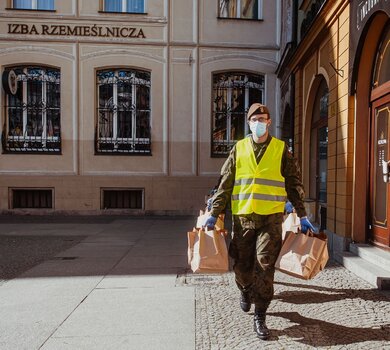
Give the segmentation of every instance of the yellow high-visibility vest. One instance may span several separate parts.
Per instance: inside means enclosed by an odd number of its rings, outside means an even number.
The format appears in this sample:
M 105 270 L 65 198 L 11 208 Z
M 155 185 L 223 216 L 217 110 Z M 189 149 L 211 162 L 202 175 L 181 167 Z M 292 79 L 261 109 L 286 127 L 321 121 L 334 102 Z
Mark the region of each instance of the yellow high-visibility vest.
M 232 201 L 232 214 L 236 215 L 256 213 L 262 215 L 266 215 L 283 212 L 287 194 L 285 188 L 285 180 L 281 173 L 281 165 L 282 157 L 285 145 L 284 142 L 273 137 L 258 165 L 257 163 L 250 138 L 250 136 L 236 143 L 236 170 L 235 181 L 231 199 Z

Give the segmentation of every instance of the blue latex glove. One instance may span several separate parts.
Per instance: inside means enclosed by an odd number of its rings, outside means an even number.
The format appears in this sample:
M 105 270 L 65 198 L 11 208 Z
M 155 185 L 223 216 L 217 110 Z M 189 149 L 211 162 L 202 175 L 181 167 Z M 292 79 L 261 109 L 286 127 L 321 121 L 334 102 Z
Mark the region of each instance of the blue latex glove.
M 301 229 L 302 233 L 305 233 L 309 230 L 307 229 L 311 229 L 312 232 L 317 233 L 317 231 L 307 218 L 306 216 L 301 218 L 300 219 Z
M 294 208 L 291 202 L 287 201 L 285 204 L 285 208 L 284 209 L 287 214 L 293 213 L 293 210 Z
M 203 226 L 204 227 L 205 227 L 210 230 L 213 230 L 217 220 L 217 218 L 213 216 L 209 216 L 205 222 Z
M 212 207 L 213 199 L 213 197 L 210 197 L 207 201 L 207 210 L 210 211 Z

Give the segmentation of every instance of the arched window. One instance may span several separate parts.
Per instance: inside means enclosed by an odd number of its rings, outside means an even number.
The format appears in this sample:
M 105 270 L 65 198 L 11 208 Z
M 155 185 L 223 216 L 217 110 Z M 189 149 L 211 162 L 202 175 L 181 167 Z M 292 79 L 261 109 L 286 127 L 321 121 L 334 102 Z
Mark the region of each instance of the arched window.
M 389 23 L 384 31 L 379 49 L 377 55 L 374 73 L 373 78 L 373 88 L 377 88 L 378 86 L 382 85 L 390 80 L 390 25 Z
M 130 69 L 110 69 L 108 70 L 102 70 L 97 72 L 98 115 L 96 134 L 96 153 L 118 153 L 141 154 L 151 154 L 150 115 L 150 72 Z
M 4 129 L 6 133 L 3 137 L 3 147 L 6 152 L 27 152 L 31 153 L 54 152 L 61 152 L 60 123 L 60 69 L 28 66 L 15 66 L 13 67 L 7 67 L 3 74 L 3 83 L 9 86 L 5 88 L 6 92 L 6 125 Z M 12 80 L 16 84 L 11 88 Z
M 317 222 L 321 221 L 321 229 L 325 229 L 326 221 L 327 187 L 327 163 L 328 131 L 328 106 L 329 94 L 327 84 L 324 78 L 322 79 L 318 88 L 314 103 L 311 127 L 310 148 L 310 159 L 312 160 L 310 163 L 310 198 L 316 200 L 316 220 Z
M 240 72 L 226 72 L 213 75 L 213 94 L 212 139 L 212 146 L 211 155 L 216 157 L 220 156 L 224 157 L 228 155 L 230 150 L 237 140 L 242 139 L 248 132 L 248 126 L 246 120 L 246 115 L 249 108 L 252 103 L 257 102 L 263 103 L 264 95 L 264 76 Z

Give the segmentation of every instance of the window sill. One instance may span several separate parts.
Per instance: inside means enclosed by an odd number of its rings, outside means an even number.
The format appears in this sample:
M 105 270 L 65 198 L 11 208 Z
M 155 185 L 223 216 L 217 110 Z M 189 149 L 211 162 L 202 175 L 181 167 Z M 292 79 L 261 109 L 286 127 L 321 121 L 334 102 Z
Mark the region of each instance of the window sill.
M 98 11 L 98 13 L 105 14 L 114 14 L 127 15 L 131 14 L 132 15 L 146 15 L 149 13 L 141 12 L 124 12 L 108 11 Z
M 245 18 L 226 17 L 219 17 L 218 15 L 217 19 L 222 20 L 228 20 L 245 21 L 249 21 L 260 22 L 264 21 L 263 19 L 259 19 Z
M 58 11 L 54 10 L 40 9 L 31 9 L 15 8 L 5 8 L 5 10 L 17 11 L 21 11 L 38 12 L 48 12 L 55 13 Z

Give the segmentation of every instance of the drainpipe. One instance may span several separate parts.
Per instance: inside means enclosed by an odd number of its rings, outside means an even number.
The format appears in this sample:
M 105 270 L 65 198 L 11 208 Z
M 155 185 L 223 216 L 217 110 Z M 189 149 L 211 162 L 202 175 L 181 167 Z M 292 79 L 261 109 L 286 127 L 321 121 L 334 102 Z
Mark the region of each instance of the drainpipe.
M 291 108 L 290 115 L 290 126 L 291 130 L 290 131 L 291 142 L 292 152 L 294 156 L 294 144 L 295 124 L 295 75 L 293 72 L 291 75 L 291 79 L 290 83 L 291 83 L 290 103 Z

